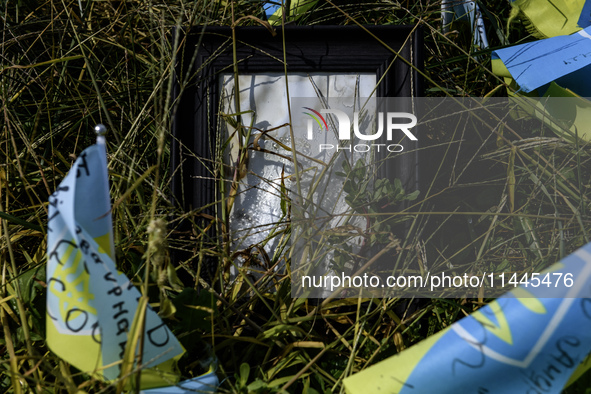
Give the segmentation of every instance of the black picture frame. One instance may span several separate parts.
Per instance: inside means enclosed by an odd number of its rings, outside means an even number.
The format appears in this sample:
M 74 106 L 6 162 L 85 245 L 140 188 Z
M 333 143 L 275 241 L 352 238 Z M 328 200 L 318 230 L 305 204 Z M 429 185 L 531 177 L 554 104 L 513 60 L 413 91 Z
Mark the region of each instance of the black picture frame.
M 421 29 L 416 26 L 318 26 L 292 26 L 278 27 L 274 36 L 265 27 L 236 27 L 235 34 L 237 43 L 236 54 L 239 73 L 284 72 L 283 58 L 287 64 L 287 72 L 375 73 L 378 83 L 376 97 L 420 97 L 423 93 L 423 80 L 419 72 L 423 67 L 423 41 Z M 172 198 L 174 205 L 186 212 L 198 210 L 205 219 L 215 215 L 216 183 L 213 167 L 213 155 L 217 129 L 216 104 L 220 97 L 218 76 L 222 73 L 232 73 L 234 58 L 232 40 L 232 29 L 228 27 L 206 27 L 182 34 L 175 66 L 174 98 L 176 102 L 173 115 L 171 152 Z M 380 166 L 380 177 L 399 178 L 407 191 L 419 189 L 419 150 L 416 144 L 412 152 L 389 160 L 387 166 Z M 181 234 L 186 228 L 181 224 L 177 229 Z

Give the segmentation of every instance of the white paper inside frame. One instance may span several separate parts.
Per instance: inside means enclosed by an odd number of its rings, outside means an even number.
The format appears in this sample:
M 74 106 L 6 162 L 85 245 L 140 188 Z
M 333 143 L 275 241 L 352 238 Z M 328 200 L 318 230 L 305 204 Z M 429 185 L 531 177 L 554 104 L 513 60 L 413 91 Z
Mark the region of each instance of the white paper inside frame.
M 262 245 L 271 260 L 281 237 L 269 237 L 280 229 L 283 214 L 281 207 L 281 174 L 284 167 L 285 186 L 292 191 L 289 198 L 297 198 L 293 195 L 296 188 L 292 161 L 279 155 L 291 158 L 292 152 L 284 149 L 270 138 L 264 136 L 258 140 L 259 147 L 274 153 L 266 153 L 249 150 L 248 172 L 240 181 L 238 193 L 230 215 L 230 225 L 233 251 L 239 251 L 256 244 Z M 281 73 L 245 74 L 239 76 L 240 98 L 240 112 L 253 111 L 242 115 L 242 123 L 248 127 L 252 124 L 251 144 L 260 133 L 274 128 L 267 135 L 291 147 L 290 131 L 288 126 L 279 127 L 289 123 L 285 75 Z M 287 76 L 290 97 L 331 98 L 359 98 L 375 97 L 376 76 L 372 73 L 363 74 L 353 73 L 334 74 L 322 73 L 311 74 L 293 73 Z M 332 182 L 315 188 L 313 199 L 323 204 L 314 206 L 316 217 L 323 216 L 318 211 L 325 211 L 329 214 L 339 214 L 348 209 L 342 194 L 342 177 L 339 186 L 337 176 L 325 176 L 326 180 Z M 333 162 L 334 171 L 342 171 L 342 165 L 334 163 L 333 152 L 318 152 L 318 141 L 308 141 L 302 124 L 308 120 L 302 116 L 302 108 L 291 107 L 294 137 L 298 152 L 326 163 Z M 309 193 L 311 184 L 315 183 L 323 166 L 298 155 L 300 166 L 300 183 L 304 197 Z M 226 114 L 236 114 L 234 94 L 234 76 L 228 73 L 220 78 L 222 101 L 220 111 Z M 228 168 L 236 168 L 239 143 L 235 134 L 224 154 Z M 236 130 L 222 121 L 226 139 Z M 324 143 L 339 143 L 335 136 L 325 136 Z M 251 271 L 264 272 L 268 267 L 251 267 Z M 364 104 L 351 99 L 351 105 L 356 107 Z M 353 157 L 347 157 L 353 163 L 357 160 Z M 238 258 L 236 262 L 241 263 L 243 258 Z M 334 227 L 340 223 L 330 223 Z

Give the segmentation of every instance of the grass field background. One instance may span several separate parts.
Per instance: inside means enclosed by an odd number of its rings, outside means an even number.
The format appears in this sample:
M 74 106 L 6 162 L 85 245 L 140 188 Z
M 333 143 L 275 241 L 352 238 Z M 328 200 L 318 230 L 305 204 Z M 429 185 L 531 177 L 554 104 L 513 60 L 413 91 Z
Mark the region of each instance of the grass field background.
M 54 356 L 45 345 L 45 281 L 47 201 L 80 152 L 96 139 L 91 129 L 100 122 L 108 127 L 109 166 L 118 267 L 139 286 L 143 285 L 146 260 L 151 265 L 150 299 L 189 352 L 179 365 L 184 379 L 202 374 L 212 353 L 217 356 L 221 392 L 341 392 L 343 378 L 406 349 L 479 308 L 487 299 L 427 299 L 412 303 L 405 299 L 335 300 L 322 304 L 291 298 L 289 276 L 284 277 L 270 293 L 263 280 L 260 289 L 244 280 L 231 281 L 222 269 L 206 281 L 202 275 L 204 255 L 197 243 L 205 230 L 195 227 L 191 236 L 181 244 L 166 227 L 172 215 L 188 218 L 193 214 L 173 208 L 170 201 L 170 132 L 175 103 L 171 94 L 176 46 L 172 29 L 208 25 L 264 25 L 261 1 L 1 1 L 0 88 L 1 111 L 0 134 L 0 257 L 2 265 L 1 314 L 4 333 L 0 339 L 0 392 L 95 393 L 116 391 L 116 387 L 94 379 Z M 437 200 L 439 215 L 430 221 L 444 228 L 445 236 L 404 239 L 404 234 L 394 234 L 416 254 L 424 250 L 427 258 L 442 262 L 487 264 L 496 269 L 519 271 L 553 263 L 589 241 L 589 151 L 585 141 L 570 143 L 552 134 L 503 134 L 463 137 L 477 147 L 471 160 L 454 162 L 456 177 Z M 315 1 L 286 15 L 285 24 L 419 24 L 425 36 L 425 96 L 477 97 L 506 95 L 506 84 L 490 71 L 490 50 L 532 40 L 519 18 L 507 25 L 511 9 L 506 1 L 480 3 L 491 48 L 474 48 L 469 26 L 458 23 L 446 35 L 442 31 L 440 1 Z M 194 252 L 191 263 L 169 268 L 169 246 Z M 448 144 L 455 136 L 435 132 L 427 137 L 435 144 Z M 568 391 L 582 393 L 591 381 L 585 376 Z M 225 245 L 218 245 L 216 259 L 229 259 Z M 496 221 L 486 212 L 508 213 Z M 11 371 L 19 377 L 17 386 L 12 384 Z

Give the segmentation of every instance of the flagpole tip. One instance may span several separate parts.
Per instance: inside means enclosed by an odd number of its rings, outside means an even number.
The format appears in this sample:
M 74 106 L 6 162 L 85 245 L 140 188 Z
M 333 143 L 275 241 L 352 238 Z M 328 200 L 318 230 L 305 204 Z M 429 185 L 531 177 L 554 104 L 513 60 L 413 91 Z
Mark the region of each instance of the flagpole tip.
M 107 128 L 103 124 L 99 124 L 95 126 L 94 130 L 98 137 L 99 136 L 104 136 L 107 132 Z

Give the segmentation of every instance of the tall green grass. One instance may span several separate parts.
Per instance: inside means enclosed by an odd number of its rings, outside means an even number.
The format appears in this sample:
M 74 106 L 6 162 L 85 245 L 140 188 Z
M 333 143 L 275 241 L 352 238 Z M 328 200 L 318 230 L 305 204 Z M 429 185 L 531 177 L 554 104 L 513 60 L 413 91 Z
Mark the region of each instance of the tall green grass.
M 200 375 L 211 353 L 217 354 L 222 392 L 340 392 L 343 378 L 407 348 L 482 306 L 483 299 L 423 300 L 411 303 L 402 299 L 334 299 L 320 304 L 290 297 L 290 277 L 270 273 L 259 282 L 242 279 L 231 283 L 225 274 L 213 286 L 202 278 L 200 264 L 173 267 L 184 280 L 180 285 L 162 252 L 171 234 L 154 238 L 154 220 L 168 220 L 171 214 L 169 153 L 171 115 L 175 104 L 170 97 L 176 44 L 172 31 L 177 26 L 257 24 L 250 16 L 261 18 L 261 3 L 254 1 L 59 1 L 1 2 L 0 97 L 2 107 L 0 128 L 0 196 L 2 285 L 0 289 L 0 314 L 4 335 L 0 340 L 0 390 L 4 392 L 113 392 L 117 389 L 73 368 L 52 354 L 45 345 L 45 237 L 48 199 L 83 148 L 95 142 L 92 128 L 99 122 L 108 126 L 109 165 L 118 266 L 139 286 L 145 286 L 154 304 L 189 352 L 180 365 L 184 378 Z M 400 239 L 415 254 L 422 252 L 431 263 L 471 262 L 514 271 L 550 264 L 589 240 L 589 147 L 585 144 L 570 144 L 549 135 L 509 134 L 506 129 L 493 136 L 463 136 L 487 148 L 473 154 L 472 161 L 459 163 L 455 175 L 487 167 L 488 177 L 477 182 L 457 176 L 436 201 L 440 215 L 419 214 L 416 225 L 424 228 L 428 222 L 454 236 L 422 236 L 415 239 Z M 404 1 L 316 2 L 302 14 L 286 13 L 285 22 L 307 24 L 419 24 L 425 32 L 426 95 L 482 96 L 503 94 L 505 85 L 490 72 L 488 52 L 472 47 L 469 29 L 460 25 L 446 35 L 441 33 L 439 3 Z M 507 30 L 508 4 L 493 2 L 483 4 L 491 46 L 531 39 L 518 22 Z M 195 251 L 195 261 L 207 259 L 199 245 L 206 229 L 195 228 L 186 244 L 173 243 L 178 247 Z M 447 144 L 456 136 L 437 131 L 427 136 L 433 144 Z M 145 281 L 145 259 L 162 261 Z M 565 220 L 546 220 L 549 211 Z M 189 218 L 192 212 L 175 212 Z

